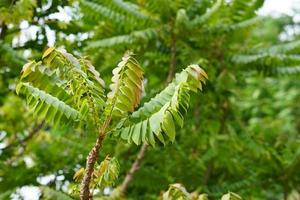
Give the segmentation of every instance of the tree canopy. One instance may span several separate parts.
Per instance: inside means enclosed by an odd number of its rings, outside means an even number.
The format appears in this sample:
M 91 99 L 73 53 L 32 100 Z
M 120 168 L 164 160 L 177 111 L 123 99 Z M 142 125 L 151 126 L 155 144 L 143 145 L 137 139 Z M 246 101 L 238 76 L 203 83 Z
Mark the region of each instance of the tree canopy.
M 185 199 L 298 199 L 300 195 L 300 104 L 300 47 L 299 24 L 293 15 L 267 16 L 258 15 L 258 11 L 264 4 L 264 0 L 164 0 L 154 1 L 132 0 L 74 0 L 70 1 L 22 0 L 3 0 L 0 4 L 0 199 L 22 199 L 22 190 L 31 187 L 38 189 L 37 196 L 41 199 Z

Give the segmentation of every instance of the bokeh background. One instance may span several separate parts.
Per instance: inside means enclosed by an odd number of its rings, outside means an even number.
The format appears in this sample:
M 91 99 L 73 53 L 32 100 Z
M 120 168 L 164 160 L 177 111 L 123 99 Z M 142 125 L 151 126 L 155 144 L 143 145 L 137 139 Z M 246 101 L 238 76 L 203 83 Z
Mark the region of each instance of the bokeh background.
M 237 193 L 245 199 L 294 200 L 300 199 L 300 15 L 300 0 L 294 0 L 143 0 L 73 0 L 69 1 L 49 0 L 0 0 L 0 199 L 23 199 L 28 200 L 69 198 L 74 183 L 73 174 L 85 164 L 85 158 L 96 138 L 95 134 L 69 128 L 54 128 L 39 118 L 34 116 L 27 106 L 23 98 L 16 95 L 15 89 L 22 67 L 27 61 L 40 58 L 44 50 L 49 46 L 65 49 L 76 56 L 88 56 L 108 86 L 110 82 L 111 72 L 126 50 L 133 50 L 145 71 L 146 80 L 145 87 L 146 100 L 153 96 L 165 86 L 168 80 L 190 63 L 196 63 L 202 66 L 209 75 L 209 80 L 202 93 L 192 96 L 190 112 L 187 114 L 184 127 L 177 130 L 176 142 L 147 149 L 139 170 L 135 174 L 127 192 L 127 199 L 156 199 L 173 183 L 180 183 L 190 192 L 207 193 L 211 199 L 218 199 L 223 194 L 230 191 Z M 115 187 L 111 187 L 97 193 L 99 199 L 110 194 L 123 180 L 140 150 L 139 146 L 124 143 L 113 137 L 108 137 L 97 161 L 101 161 L 108 154 L 117 158 L 120 164 L 121 172 Z

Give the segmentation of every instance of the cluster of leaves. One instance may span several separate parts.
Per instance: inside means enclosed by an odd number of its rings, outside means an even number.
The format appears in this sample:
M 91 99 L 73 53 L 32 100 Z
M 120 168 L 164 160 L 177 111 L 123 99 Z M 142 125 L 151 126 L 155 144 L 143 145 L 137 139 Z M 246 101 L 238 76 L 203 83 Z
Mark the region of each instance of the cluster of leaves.
M 110 72 L 127 49 L 133 50 L 144 69 L 147 78 L 143 80 L 144 89 L 142 102 L 149 100 L 164 87 L 167 75 L 178 72 L 189 63 L 197 63 L 204 67 L 210 78 L 204 94 L 190 99 L 191 112 L 186 113 L 186 125 L 181 128 L 176 128 L 176 141 L 162 149 L 161 141 L 172 140 L 173 136 L 164 133 L 173 133 L 173 126 L 160 126 L 153 129 L 147 125 L 148 130 L 157 130 L 157 134 L 153 133 L 156 148 L 149 148 L 140 168 L 126 192 L 129 199 L 157 199 L 157 194 L 171 183 L 181 182 L 191 191 L 206 192 L 211 198 L 218 198 L 228 191 L 235 191 L 245 198 L 262 199 L 282 199 L 290 194 L 296 196 L 299 185 L 299 115 L 299 36 L 290 34 L 289 29 L 295 25 L 291 17 L 283 16 L 275 18 L 257 16 L 257 11 L 262 5 L 262 0 L 213 0 L 176 0 L 142 1 L 138 0 L 48 1 L 17 0 L 1 2 L 0 71 L 0 140 L 2 149 L 0 153 L 0 198 L 6 199 L 20 187 L 27 185 L 40 185 L 39 177 L 53 175 L 58 178 L 47 183 L 47 189 L 43 188 L 41 193 L 59 195 L 56 190 L 67 191 L 66 184 L 73 180 L 74 170 L 84 166 L 85 158 L 95 139 L 81 129 L 74 130 L 66 127 L 59 129 L 46 125 L 30 137 L 33 130 L 40 126 L 40 120 L 35 120 L 23 102 L 13 92 L 22 66 L 28 58 L 33 60 L 41 57 L 45 47 L 49 41 L 46 32 L 53 31 L 57 46 L 64 46 L 68 52 L 76 55 L 84 73 L 94 84 L 100 82 L 93 79 L 92 73 L 85 70 L 80 60 L 88 60 L 83 55 L 88 54 L 97 71 L 101 71 L 101 78 L 107 82 L 110 78 Z M 125 121 L 120 120 L 119 111 L 115 112 L 116 137 L 107 138 L 101 155 L 114 155 L 120 163 L 120 176 L 116 183 L 118 185 L 135 159 L 138 149 L 135 145 L 128 145 L 126 141 L 138 144 L 152 141 L 144 138 L 136 132 L 144 130 L 141 122 L 149 119 L 166 104 L 170 105 L 171 101 L 160 99 L 161 103 L 150 105 L 152 110 L 144 110 L 145 116 L 140 113 L 138 118 L 132 112 L 133 104 L 128 104 L 122 115 L 131 115 Z M 38 27 L 37 36 L 20 43 L 19 35 L 23 35 L 20 22 L 26 20 L 28 27 Z M 70 22 L 64 22 L 50 17 L 61 9 L 75 9 L 76 15 Z M 54 72 L 53 76 L 62 80 L 61 85 L 49 84 L 49 86 L 62 87 L 73 98 L 71 85 L 76 84 Z M 91 116 L 92 110 L 90 106 L 86 113 L 81 110 L 87 125 L 94 129 L 95 121 Z M 80 113 L 81 104 L 73 103 L 79 101 L 88 102 L 87 96 L 83 94 L 82 99 L 73 99 L 70 106 Z M 47 65 L 43 59 L 35 64 L 36 71 L 30 73 L 39 73 L 40 65 Z M 172 112 L 173 124 L 180 124 L 181 115 L 176 119 Z M 185 114 L 185 104 L 178 107 L 180 114 Z M 24 3 L 31 6 L 22 7 L 22 13 L 15 8 Z M 170 111 L 165 111 L 163 119 L 168 121 Z M 72 121 L 64 114 L 60 116 L 68 122 Z M 125 143 L 115 142 L 120 137 L 124 139 Z M 31 166 L 26 162 L 29 158 L 34 162 Z M 119 127 L 123 125 L 128 128 L 126 132 Z M 281 40 L 286 34 L 289 41 Z M 60 109 L 54 109 L 59 115 Z M 265 190 L 252 189 L 259 187 Z
M 204 71 L 196 65 L 190 65 L 190 66 L 177 75 L 173 81 L 161 92 L 154 97 L 148 102 L 143 105 L 140 109 L 132 113 L 132 116 L 124 122 L 124 128 L 120 131 L 116 131 L 115 135 L 119 136 L 123 139 L 130 143 L 133 142 L 138 145 L 142 143 L 150 144 L 154 147 L 155 143 L 155 137 L 162 143 L 165 144 L 165 138 L 167 137 L 170 141 L 174 142 L 175 138 L 175 124 L 177 124 L 181 127 L 183 127 L 183 117 L 186 113 L 189 105 L 189 97 L 190 99 L 189 91 L 194 91 L 195 93 L 198 89 L 202 89 L 202 84 L 208 77 Z
M 227 3 L 221 0 L 213 2 L 209 1 L 205 1 L 200 4 L 196 1 L 176 2 L 165 0 L 159 3 L 144 2 L 106 1 L 88 1 L 80 0 L 80 7 L 84 15 L 83 19 L 90 25 L 94 25 L 92 31 L 94 34 L 92 41 L 89 40 L 86 46 L 86 51 L 91 52 L 97 49 L 99 53 L 93 54 L 100 59 L 103 55 L 102 52 L 112 47 L 117 53 L 120 50 L 136 46 L 140 53 L 149 56 L 163 57 L 167 56 L 166 50 L 172 42 L 172 40 L 176 40 L 177 52 L 178 60 L 194 62 L 201 57 L 196 52 L 208 50 L 214 48 L 218 45 L 226 44 L 224 50 L 230 50 L 222 55 L 233 62 L 237 66 L 241 65 L 250 69 L 256 69 L 267 74 L 294 74 L 299 72 L 299 56 L 297 52 L 299 48 L 299 41 L 294 41 L 289 44 L 279 44 L 271 47 L 262 45 L 258 48 L 234 46 L 235 38 L 229 38 L 231 34 L 237 35 L 241 33 L 244 34 L 245 29 L 257 26 L 267 19 L 267 17 L 256 16 L 255 11 L 262 6 L 263 0 L 258 0 L 252 1 L 238 0 Z M 200 37 L 210 33 L 212 37 Z M 219 44 L 213 43 L 218 40 L 220 40 Z M 215 55 L 208 55 L 207 56 L 215 58 Z M 191 46 L 191 42 L 197 43 Z M 200 9 L 196 13 L 195 9 Z M 240 35 L 235 37 L 239 39 Z M 184 51 L 189 53 L 185 55 Z M 98 12 L 91 12 L 95 10 Z M 225 43 L 232 43 L 231 45 Z M 257 66 L 254 68 L 250 66 Z
M 92 190 L 96 189 L 100 189 L 101 192 L 105 187 L 113 187 L 119 175 L 120 167 L 118 162 L 116 158 L 112 158 L 108 156 L 106 156 L 104 160 L 98 165 L 99 164 L 95 164 L 94 171 L 91 183 L 91 188 Z M 83 177 L 84 172 L 84 168 L 80 168 L 74 175 L 74 180 L 78 183 L 80 183 Z M 75 185 L 74 186 L 72 190 L 73 195 L 78 195 L 79 193 L 79 184 Z
M 112 83 L 110 86 L 111 91 L 107 95 L 107 99 L 105 104 L 104 97 L 104 84 L 98 73 L 89 61 L 75 58 L 70 54 L 50 48 L 45 51 L 41 62 L 32 61 L 24 65 L 20 82 L 16 88 L 17 93 L 21 92 L 25 94 L 29 106 L 38 117 L 44 118 L 54 125 L 78 122 L 86 126 L 92 124 L 97 128 L 99 127 L 102 119 L 101 112 L 105 116 L 123 119 L 121 124 L 119 123 L 114 135 L 134 142 L 137 144 L 144 143 L 155 145 L 154 134 L 160 142 L 165 143 L 163 133 L 167 135 L 172 142 L 174 142 L 175 136 L 175 122 L 183 127 L 183 117 L 187 110 L 189 103 L 189 91 L 196 91 L 202 88 L 202 83 L 207 77 L 206 73 L 197 65 L 191 65 L 176 77 L 172 83 L 138 110 L 128 117 L 139 122 L 132 121 L 130 125 L 123 125 L 130 123 L 125 117 L 139 104 L 142 91 L 142 87 L 143 71 L 136 60 L 129 54 L 125 54 L 118 66 L 113 71 Z
M 169 188 L 162 196 L 162 200 L 208 200 L 208 195 L 206 194 L 197 194 L 197 192 L 191 193 L 191 194 L 187 192 L 185 188 L 181 184 L 175 183 L 177 184 L 171 184 Z M 221 200 L 242 200 L 242 198 L 238 195 L 232 192 L 229 192 L 221 197 Z
M 134 113 L 129 118 L 134 118 L 141 121 L 128 127 L 124 126 L 124 121 L 127 121 L 128 112 L 133 111 L 134 107 L 139 103 L 142 91 L 142 85 L 143 71 L 136 60 L 129 54 L 125 54 L 118 66 L 113 71 L 112 83 L 110 87 L 111 91 L 107 95 L 106 104 L 104 101 L 104 84 L 99 75 L 89 61 L 77 58 L 65 52 L 50 48 L 45 51 L 40 62 L 32 61 L 24 65 L 22 72 L 20 83 L 15 87 L 18 94 L 21 92 L 25 95 L 29 106 L 38 117 L 44 118 L 55 126 L 59 124 L 67 124 L 73 121 L 85 126 L 91 123 L 96 127 L 95 130 L 107 122 L 100 119 L 122 118 L 122 123 L 117 125 L 117 132 L 121 132 L 121 138 L 132 137 L 132 141 L 139 145 L 141 141 L 155 145 L 154 135 L 156 135 L 159 141 L 165 144 L 164 138 L 162 132 L 167 135 L 172 142 L 174 142 L 175 136 L 175 120 L 182 128 L 183 124 L 183 116 L 187 111 L 189 103 L 189 91 L 195 92 L 199 89 L 202 89 L 202 82 L 204 82 L 208 75 L 197 65 L 191 65 L 181 73 L 176 76 L 174 82 L 170 83 L 168 87 Z M 107 157 L 101 164 L 94 169 L 92 184 L 92 188 L 101 188 L 112 185 L 117 176 L 119 171 L 115 159 L 111 159 Z M 76 173 L 74 177 L 77 181 L 81 180 L 85 170 L 81 169 Z M 140 113 L 146 114 L 148 112 L 146 120 L 142 118 Z M 100 112 L 103 112 L 104 117 L 100 117 Z
M 58 51 L 53 48 L 50 48 L 44 53 L 42 61 L 38 62 L 33 61 L 24 65 L 21 78 L 22 82 L 20 82 L 16 88 L 17 92 L 22 91 L 27 97 L 27 101 L 30 107 L 34 110 L 36 115 L 46 119 L 56 125 L 74 121 L 77 122 L 83 122 L 85 121 L 92 122 L 96 125 L 99 119 L 98 112 L 103 109 L 104 105 L 103 96 L 103 80 L 100 79 L 99 74 L 89 62 L 83 59 L 78 60 L 70 54 L 64 52 Z
M 268 113 L 267 121 L 263 123 L 259 119 L 254 130 L 252 124 L 254 118 L 261 118 L 263 113 L 257 112 L 249 116 L 239 101 L 245 97 L 245 101 L 254 110 L 260 110 L 262 105 L 254 102 L 252 95 L 256 88 L 261 88 L 265 78 L 261 77 L 260 73 L 265 76 L 294 75 L 290 77 L 271 78 L 277 89 L 270 91 L 267 97 L 269 109 L 275 109 L 274 101 L 286 102 L 286 100 L 278 100 L 274 96 L 280 89 L 284 81 L 290 82 L 294 81 L 294 89 L 298 87 L 299 50 L 299 37 L 290 36 L 289 41 L 285 42 L 279 39 L 279 34 L 284 34 L 286 25 L 292 26 L 293 22 L 287 17 L 276 18 L 257 16 L 256 11 L 262 6 L 263 1 L 248 1 L 244 0 L 226 1 L 162 1 L 158 3 L 139 1 L 107 1 L 80 1 L 80 9 L 83 14 L 83 20 L 92 27 L 85 27 L 92 35 L 86 42 L 85 52 L 95 52 L 91 58 L 96 62 L 100 62 L 107 67 L 115 58 L 102 54 L 108 51 L 116 55 L 128 48 L 133 49 L 138 55 L 142 55 L 141 64 L 152 74 L 147 81 L 146 92 L 151 95 L 157 86 L 162 86 L 160 79 L 163 72 L 167 76 L 172 61 L 173 49 L 175 40 L 176 67 L 174 71 L 179 71 L 185 62 L 201 63 L 210 76 L 210 81 L 204 95 L 191 103 L 193 112 L 188 113 L 188 125 L 182 129 L 175 146 L 151 150 L 146 157 L 143 166 L 136 175 L 129 194 L 134 198 L 139 197 L 140 191 L 147 193 L 143 198 L 151 198 L 151 193 L 161 190 L 161 185 L 167 185 L 171 182 L 183 182 L 189 189 L 194 190 L 204 191 L 217 197 L 229 190 L 236 191 L 246 197 L 267 198 L 282 198 L 274 196 L 272 190 L 282 194 L 292 190 L 297 184 L 297 180 L 289 178 L 291 187 L 287 187 L 276 179 L 285 173 L 283 169 L 288 165 L 282 164 L 281 172 L 273 170 L 276 163 L 270 164 L 270 156 L 276 152 L 276 157 L 287 164 L 293 166 L 298 166 L 297 152 L 294 148 L 295 144 L 287 145 L 285 151 L 294 152 L 290 158 L 281 154 L 283 149 L 270 147 L 275 145 L 274 141 L 283 130 L 283 124 L 288 123 L 289 130 L 281 134 L 292 135 L 296 131 L 299 123 L 295 118 L 299 112 L 287 112 L 290 118 L 283 122 L 276 112 Z M 298 98 L 292 98 L 292 93 L 287 91 L 276 96 L 289 96 L 293 99 L 287 107 L 293 107 L 296 111 Z M 135 138 L 127 137 L 124 132 L 123 139 L 135 143 L 142 142 L 142 138 Z M 263 185 L 266 191 L 254 191 L 248 188 L 258 184 Z M 121 157 L 127 155 L 125 150 L 117 150 L 121 153 Z M 135 133 L 134 129 L 128 129 L 129 135 Z M 124 2 L 128 7 L 120 6 Z M 195 181 L 195 175 L 201 180 Z M 270 144 L 265 147 L 264 142 Z M 183 172 L 179 169 L 188 169 Z M 296 138 L 295 143 L 300 143 Z M 249 78 L 254 82 L 248 82 Z M 142 130 L 139 126 L 136 130 Z M 253 170 L 249 171 L 249 165 Z M 235 153 L 240 152 L 240 156 Z M 162 150 L 165 154 L 161 155 Z
M 23 0 L 17 1 L 14 5 L 14 2 L 13 1 L 5 0 L 0 2 L 0 23 L 17 23 L 21 21 L 22 20 L 31 20 L 31 19 L 33 15 L 34 8 L 36 7 L 36 0 Z

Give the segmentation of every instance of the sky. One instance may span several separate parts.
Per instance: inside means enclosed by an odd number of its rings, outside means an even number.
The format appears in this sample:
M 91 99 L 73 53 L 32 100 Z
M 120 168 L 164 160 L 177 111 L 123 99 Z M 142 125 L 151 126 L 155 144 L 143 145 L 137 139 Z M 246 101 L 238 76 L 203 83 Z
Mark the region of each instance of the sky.
M 300 9 L 300 0 L 265 0 L 264 6 L 260 9 L 258 13 L 261 15 L 274 15 L 285 14 L 292 15 L 294 14 L 293 9 L 298 8 Z M 39 196 L 39 191 L 37 187 L 29 187 L 28 186 L 21 188 L 19 191 L 20 195 L 24 197 L 24 200 L 38 200 Z M 63 11 L 61 14 L 61 18 L 66 19 L 66 16 L 68 19 L 68 15 L 67 17 Z M 296 20 L 300 22 L 300 13 L 297 15 L 295 15 Z M 59 15 L 56 17 L 60 17 Z
M 292 15 L 293 13 L 293 8 L 299 8 L 300 10 L 300 0 L 265 0 L 264 6 L 263 7 L 259 12 L 259 14 L 265 15 L 266 14 L 275 14 L 282 13 Z

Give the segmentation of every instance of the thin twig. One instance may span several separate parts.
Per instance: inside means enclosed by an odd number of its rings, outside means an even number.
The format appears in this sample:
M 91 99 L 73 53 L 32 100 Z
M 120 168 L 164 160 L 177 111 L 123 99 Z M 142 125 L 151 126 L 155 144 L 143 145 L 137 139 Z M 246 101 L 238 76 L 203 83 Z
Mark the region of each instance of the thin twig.
M 176 61 L 176 36 L 174 32 L 173 31 L 171 38 L 171 54 L 170 65 L 169 65 L 167 81 L 165 82 L 169 83 L 171 82 L 173 78 L 175 73 Z
M 0 40 L 4 40 L 5 34 L 6 36 L 7 27 L 5 23 L 3 21 L 1 25 L 0 39 Z
M 26 137 L 20 141 L 13 142 L 5 146 L 2 150 L 7 150 L 13 147 L 18 145 L 22 145 L 22 146 L 36 134 L 40 131 L 38 130 L 41 130 L 44 125 L 44 121 L 43 121 L 40 123 L 32 129 Z
M 146 151 L 148 146 L 147 144 L 143 144 L 139 152 L 137 157 L 132 165 L 130 169 L 126 175 L 126 176 L 123 182 L 120 187 L 120 190 L 122 194 L 125 194 L 126 191 L 130 182 L 131 182 L 136 171 L 138 171 L 140 167 L 142 159 L 144 158 L 145 154 Z
M 23 140 L 11 143 L 1 150 L 6 151 L 16 146 L 20 146 L 22 147 L 21 151 L 20 151 L 15 155 L 11 158 L 6 161 L 7 166 L 8 165 L 12 165 L 11 164 L 22 156 L 26 149 L 26 142 L 33 138 L 43 127 L 44 125 L 44 121 L 41 122 L 41 123 L 36 126 L 29 132 L 28 136 L 23 139 Z

